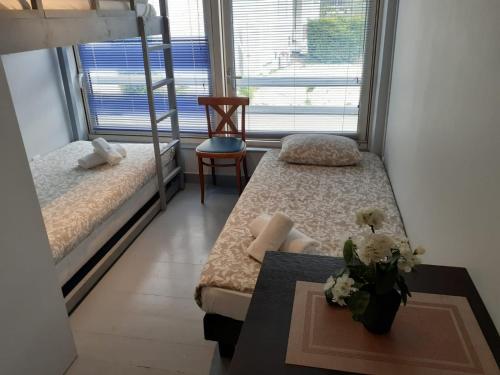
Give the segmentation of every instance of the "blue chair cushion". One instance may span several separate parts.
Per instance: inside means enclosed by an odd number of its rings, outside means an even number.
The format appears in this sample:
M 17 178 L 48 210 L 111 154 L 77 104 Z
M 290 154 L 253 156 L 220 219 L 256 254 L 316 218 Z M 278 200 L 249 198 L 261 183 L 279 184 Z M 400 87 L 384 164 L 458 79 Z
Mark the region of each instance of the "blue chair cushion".
M 196 149 L 197 152 L 210 153 L 234 153 L 242 151 L 245 149 L 245 143 L 242 139 L 233 137 L 213 137 L 215 138 L 210 138 L 201 143 Z

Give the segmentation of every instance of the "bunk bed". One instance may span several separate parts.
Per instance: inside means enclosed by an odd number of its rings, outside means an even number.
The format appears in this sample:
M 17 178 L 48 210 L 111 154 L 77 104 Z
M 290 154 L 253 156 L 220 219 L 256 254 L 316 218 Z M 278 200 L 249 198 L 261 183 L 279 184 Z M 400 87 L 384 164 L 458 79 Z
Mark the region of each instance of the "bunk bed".
M 156 15 L 154 9 L 144 0 L 0 0 L 0 55 L 40 49 L 70 46 L 85 43 L 140 37 L 142 47 L 151 129 L 151 144 L 122 144 L 129 155 L 117 166 L 102 166 L 90 171 L 77 168 L 77 160 L 94 149 L 89 141 L 77 141 L 31 162 L 30 165 L 58 275 L 68 311 L 72 310 L 140 232 L 160 210 L 166 210 L 167 201 L 178 189 L 182 189 L 184 184 L 180 158 L 180 141 L 169 24 L 166 0 L 160 0 L 160 14 Z M 165 78 L 155 83 L 152 79 L 149 56 L 151 51 L 161 51 L 164 60 Z M 166 87 L 168 91 L 168 112 L 158 114 L 155 107 L 155 90 Z M 171 142 L 161 144 L 157 124 L 167 119 L 171 120 Z M 154 45 L 150 39 L 151 35 L 162 35 L 161 40 L 155 39 Z
M 0 0 L 0 54 L 7 54 L 39 49 L 53 48 L 93 42 L 122 39 L 140 36 L 137 21 L 138 17 L 147 17 L 146 30 L 147 35 L 158 35 L 162 33 L 163 25 L 162 17 L 154 15 L 150 5 L 144 6 L 144 1 L 140 2 L 133 0 Z

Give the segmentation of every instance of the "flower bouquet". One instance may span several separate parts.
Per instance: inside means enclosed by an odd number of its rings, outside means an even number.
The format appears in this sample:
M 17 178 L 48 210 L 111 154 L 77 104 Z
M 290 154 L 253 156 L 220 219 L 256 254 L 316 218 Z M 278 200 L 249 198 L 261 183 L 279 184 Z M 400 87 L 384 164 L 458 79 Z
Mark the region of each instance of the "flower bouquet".
M 411 294 L 403 277 L 403 273 L 413 271 L 415 266 L 421 263 L 420 256 L 426 252 L 421 246 L 412 251 L 406 239 L 393 238 L 384 234 L 375 233 L 382 227 L 385 218 L 383 212 L 378 209 L 367 209 L 359 211 L 356 215 L 356 223 L 361 226 L 368 226 L 371 231 L 358 240 L 350 238 L 344 243 L 343 256 L 346 266 L 329 278 L 324 286 L 324 290 L 327 302 L 333 305 L 346 306 L 350 309 L 354 320 L 361 321 L 369 331 L 379 334 L 387 333 L 390 329 L 402 300 L 405 305 Z

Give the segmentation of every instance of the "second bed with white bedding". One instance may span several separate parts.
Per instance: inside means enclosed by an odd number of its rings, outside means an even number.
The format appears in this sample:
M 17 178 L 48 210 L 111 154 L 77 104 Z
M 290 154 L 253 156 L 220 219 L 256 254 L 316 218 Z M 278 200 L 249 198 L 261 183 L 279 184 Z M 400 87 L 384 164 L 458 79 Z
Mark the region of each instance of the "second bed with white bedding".
M 312 238 L 320 242 L 320 246 L 307 252 L 314 254 L 337 256 L 341 255 L 343 241 L 348 237 L 358 235 L 361 230 L 355 222 L 355 213 L 360 209 L 370 207 L 378 207 L 384 210 L 387 220 L 381 232 L 405 238 L 404 229 L 387 174 L 379 157 L 371 153 L 363 153 L 363 158 L 359 165 L 348 167 L 334 167 L 312 166 L 289 164 L 278 159 L 279 150 L 274 150 L 265 154 L 227 221 L 203 269 L 196 293 L 196 300 L 204 311 L 221 315 L 243 321 L 260 269 L 260 263 L 252 259 L 245 253 L 253 238 L 248 227 L 250 222 L 260 214 L 267 213 L 284 212 L 296 223 L 295 227 Z
M 127 156 L 116 167 L 105 164 L 90 170 L 85 170 L 78 166 L 77 160 L 94 151 L 91 142 L 76 141 L 31 162 L 30 165 L 49 241 L 61 284 L 68 280 L 82 263 L 94 254 L 96 244 L 102 244 L 144 204 L 157 192 L 157 182 L 153 178 L 155 174 L 155 162 L 152 144 L 122 144 L 127 151 Z M 165 173 L 170 169 L 175 151 L 171 149 L 161 157 Z M 85 241 L 89 242 L 84 249 L 75 249 Z M 97 231 L 104 224 L 109 224 L 105 231 Z M 120 217 L 112 217 L 122 210 Z M 161 150 L 165 149 L 166 145 L 162 143 Z M 78 253 L 74 257 L 73 252 Z

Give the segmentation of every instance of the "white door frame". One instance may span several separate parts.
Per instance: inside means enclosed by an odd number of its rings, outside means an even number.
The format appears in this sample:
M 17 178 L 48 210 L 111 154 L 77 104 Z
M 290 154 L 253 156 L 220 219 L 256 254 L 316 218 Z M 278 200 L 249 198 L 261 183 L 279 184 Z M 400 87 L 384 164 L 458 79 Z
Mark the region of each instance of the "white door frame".
M 365 63 L 363 69 L 363 76 L 364 80 L 361 86 L 357 132 L 358 143 L 366 147 L 368 143 L 368 133 L 370 125 L 370 118 L 372 99 L 374 73 L 376 62 L 376 44 L 380 4 L 380 0 L 375 0 L 368 9 L 368 20 L 372 20 L 373 24 L 371 28 L 369 28 L 366 37 L 367 43 L 365 53 Z
M 205 31 L 209 47 L 211 70 L 211 76 L 213 92 L 213 96 L 225 96 L 225 86 L 223 80 L 223 56 L 224 52 L 222 42 L 222 28 L 220 14 L 221 8 L 218 0 L 203 0 L 204 19 L 205 25 Z

